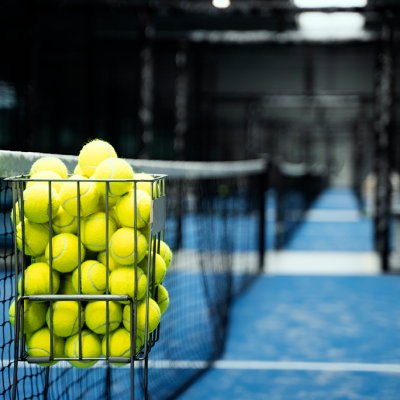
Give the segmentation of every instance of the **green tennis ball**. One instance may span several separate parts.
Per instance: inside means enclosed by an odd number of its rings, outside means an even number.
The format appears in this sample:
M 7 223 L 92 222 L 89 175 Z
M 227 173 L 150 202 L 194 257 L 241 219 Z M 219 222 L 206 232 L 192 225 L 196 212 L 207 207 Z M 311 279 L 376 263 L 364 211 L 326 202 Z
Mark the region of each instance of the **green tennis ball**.
M 18 202 L 16 202 L 13 209 L 12 208 L 10 215 L 12 225 L 13 223 L 13 217 L 14 213 L 13 211 L 15 208 L 16 218 L 16 224 L 17 226 L 20 222 L 19 211 L 19 206 Z
M 116 158 L 108 158 L 100 163 L 97 168 L 93 176 L 94 179 L 128 179 L 133 180 L 134 174 L 132 168 L 125 160 Z M 126 193 L 132 189 L 133 182 L 111 182 L 109 185 L 109 196 L 120 196 Z M 106 194 L 106 186 L 105 182 L 97 182 L 97 186 L 100 192 L 104 195 Z
M 136 185 L 137 190 L 140 190 L 145 191 L 151 198 L 151 182 L 138 182 Z M 148 174 L 144 173 L 135 173 L 134 175 L 134 179 L 137 180 L 154 180 L 154 177 Z M 156 198 L 160 196 L 161 195 L 161 191 L 159 186 L 156 181 L 153 184 L 153 190 L 154 196 L 152 197 Z
M 98 334 L 106 334 L 106 311 L 107 301 L 96 301 L 88 303 L 85 309 L 85 315 L 86 325 L 93 331 Z M 118 328 L 122 320 L 122 306 L 118 302 L 110 301 L 109 304 L 109 332 L 113 331 Z
M 135 215 L 134 208 L 134 193 L 132 190 L 120 197 L 116 205 L 116 213 L 119 220 L 124 226 L 131 227 L 133 228 L 135 226 L 134 215 Z M 137 207 L 137 227 L 140 228 L 146 226 L 150 221 L 150 217 L 151 199 L 149 195 L 145 192 L 137 189 L 136 199 Z
M 25 240 L 25 255 L 36 256 L 43 254 L 49 242 L 49 232 L 44 225 L 36 223 L 30 221 L 25 218 L 24 220 Z M 20 222 L 17 227 L 16 233 L 17 241 L 17 246 L 20 251 L 22 251 L 22 222 Z
M 108 238 L 106 238 L 106 214 L 102 212 L 98 212 L 89 215 L 85 217 L 82 223 L 81 235 L 82 241 L 86 248 L 93 251 L 98 252 L 105 251 L 106 245 L 113 235 L 117 229 L 116 225 L 113 219 L 109 217 L 108 220 Z
M 121 266 L 117 263 L 116 263 L 114 259 L 109 255 L 108 259 L 109 263 L 109 273 L 110 273 Z M 97 260 L 101 263 L 106 266 L 106 251 L 102 251 L 104 252 L 98 253 Z
M 166 267 L 165 263 L 163 259 L 160 255 L 156 253 L 155 256 L 155 263 L 154 286 L 156 286 L 160 284 L 163 280 L 165 276 L 166 272 Z M 151 259 L 150 274 L 150 278 L 148 275 L 147 277 L 148 267 L 148 253 L 144 258 L 138 265 L 143 271 L 149 281 L 149 285 L 152 286 L 153 280 L 153 273 L 152 275 L 153 267 L 153 256 Z
M 46 295 L 50 294 L 50 270 L 49 265 L 43 263 L 32 263 L 25 271 L 24 276 L 24 295 Z M 52 276 L 53 274 L 52 285 L 52 294 L 57 294 L 60 284 L 60 276 L 58 272 L 53 269 Z M 19 292 L 21 295 L 21 277 L 19 280 Z
M 128 295 L 132 298 L 134 298 L 135 290 L 135 269 L 128 267 L 119 267 L 110 274 L 109 279 L 109 289 L 112 295 Z M 139 299 L 143 298 L 146 292 L 147 286 L 147 280 L 142 270 L 139 268 L 137 269 L 138 289 L 137 298 Z M 120 303 L 124 304 L 128 304 L 130 301 L 121 301 Z
M 157 303 L 160 309 L 161 315 L 165 312 L 168 307 L 169 303 L 169 295 L 167 290 L 163 285 L 159 285 L 158 288 L 158 290 Z
M 31 178 L 35 174 L 42 171 L 52 171 L 58 174 L 62 179 L 66 179 L 68 177 L 68 173 L 67 169 L 65 165 L 59 158 L 51 157 L 44 157 L 37 160 L 32 166 L 30 173 Z
M 81 331 L 82 349 L 82 358 L 100 358 L 101 354 L 101 342 L 99 337 L 93 332 L 86 329 Z M 65 346 L 65 355 L 69 358 L 79 358 L 79 351 L 80 347 L 79 342 L 79 333 L 78 333 L 66 339 Z M 98 360 L 91 361 L 87 360 L 81 361 L 67 361 L 72 365 L 78 368 L 88 368 L 96 364 Z
M 53 303 L 53 331 L 57 336 L 62 337 L 67 337 L 73 335 L 78 332 L 79 326 L 79 303 L 76 301 L 57 301 Z M 50 328 L 50 307 L 49 307 L 46 314 L 46 322 L 48 327 Z M 81 312 L 81 328 L 84 324 L 84 312 L 82 307 Z
M 46 179 L 50 181 L 50 180 L 57 179 L 55 180 L 63 179 L 60 175 L 52 171 L 41 171 L 31 176 L 32 181 L 28 182 L 26 188 L 28 188 L 36 184 L 45 184 L 48 191 L 48 187 L 49 183 L 45 181 L 34 181 L 34 179 Z M 63 185 L 63 182 L 59 182 L 55 181 L 56 182 L 51 182 L 51 187 L 55 189 L 57 193 L 59 193 L 62 185 Z
M 169 247 L 165 242 L 161 241 L 160 242 L 160 250 L 158 250 L 158 241 L 157 239 L 156 248 L 158 253 L 160 254 L 164 261 L 167 269 L 168 270 L 171 264 L 173 256 L 173 254 Z
M 109 245 L 109 248 L 111 256 L 118 264 L 125 265 L 131 265 L 135 263 L 135 232 L 133 228 L 121 228 L 116 231 L 111 238 Z M 139 262 L 143 259 L 146 254 L 147 250 L 147 242 L 144 236 L 137 230 L 137 262 Z
M 118 329 L 114 331 L 109 334 L 109 356 L 114 357 L 130 357 L 131 353 L 130 349 L 131 345 L 130 332 L 123 327 L 119 327 Z M 138 354 L 144 345 L 144 336 L 138 332 L 136 342 L 136 354 Z M 102 353 L 104 357 L 106 357 L 107 345 L 107 339 L 104 335 L 102 342 Z M 125 365 L 125 363 L 111 363 L 117 366 L 121 366 Z
M 49 221 L 49 190 L 47 185 L 39 184 L 30 187 L 25 190 L 23 194 L 24 202 L 24 214 L 26 218 L 32 222 L 40 223 L 44 223 Z M 60 205 L 59 197 L 55 189 L 53 187 L 51 190 L 51 213 L 52 218 L 56 216 Z
M 61 274 L 60 279 L 60 286 L 57 294 L 70 295 L 76 295 L 77 293 L 74 288 L 72 282 L 72 276 L 73 272 L 69 272 L 71 273 L 67 273 Z
M 28 355 L 32 357 L 50 357 L 50 331 L 48 327 L 44 327 L 33 333 L 28 342 L 27 347 Z M 53 358 L 64 358 L 64 339 L 59 337 L 53 333 Z M 43 366 L 50 366 L 55 364 L 59 361 L 54 361 L 50 363 L 43 363 L 37 364 Z
M 148 333 L 150 333 L 156 329 L 160 322 L 161 318 L 161 312 L 159 307 L 157 303 L 153 299 L 149 299 L 148 325 Z M 144 300 L 137 303 L 137 329 L 145 336 L 146 314 L 146 301 Z M 130 321 L 133 314 L 130 305 L 125 305 L 123 312 L 123 324 L 126 329 L 130 332 Z
M 52 220 L 51 224 L 53 229 L 56 234 L 69 233 L 76 234 L 78 230 L 78 218 L 69 214 L 61 207 L 60 207 L 56 216 Z
M 97 261 L 93 260 L 89 260 L 84 262 L 81 266 L 81 294 L 101 294 L 105 293 L 106 289 L 106 270 L 105 266 Z M 73 286 L 76 292 L 79 293 L 78 282 L 79 273 L 78 268 L 73 272 L 72 279 Z
M 78 237 L 70 233 L 63 233 L 58 235 L 57 235 L 52 238 L 52 265 L 53 269 L 62 273 L 67 273 L 73 271 L 78 265 Z M 49 264 L 50 254 L 50 247 L 48 243 L 45 252 L 46 258 Z M 85 248 L 81 242 L 81 261 L 83 261 L 85 257 Z
M 109 158 L 117 158 L 117 155 L 112 145 L 105 141 L 96 139 L 83 146 L 82 150 L 80 151 L 79 158 L 79 165 L 84 174 L 90 177 L 94 174 L 97 168 L 101 162 Z
M 75 175 L 65 182 L 61 188 L 59 197 L 61 206 L 63 207 L 66 212 L 73 216 L 78 216 L 78 203 L 77 199 L 78 193 L 78 182 L 71 181 L 70 179 L 79 179 L 80 207 L 80 216 L 86 216 L 92 212 L 98 204 L 99 200 L 99 194 L 95 182 L 89 182 L 87 178 Z
M 45 325 L 46 311 L 48 307 L 47 303 L 34 301 L 30 301 L 26 299 L 24 301 L 24 333 L 32 333 L 36 331 Z M 12 325 L 15 326 L 15 301 L 13 301 L 9 309 L 9 319 Z M 22 317 L 21 315 L 20 329 L 21 329 Z M 22 306 L 20 309 L 20 313 L 22 313 Z

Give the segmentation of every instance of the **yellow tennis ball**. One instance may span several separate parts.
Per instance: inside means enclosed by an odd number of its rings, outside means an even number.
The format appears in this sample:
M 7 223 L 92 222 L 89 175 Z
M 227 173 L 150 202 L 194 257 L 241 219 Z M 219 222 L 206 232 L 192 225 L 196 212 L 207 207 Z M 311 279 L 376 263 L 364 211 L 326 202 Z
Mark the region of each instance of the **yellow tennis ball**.
M 42 263 L 33 263 L 25 270 L 24 287 L 24 295 L 45 295 L 50 294 L 50 269 L 48 264 Z M 53 277 L 52 282 L 52 294 L 57 294 L 60 284 L 60 276 L 57 271 L 53 270 L 52 273 Z M 19 283 L 19 291 L 21 294 L 21 277 Z
M 135 216 L 134 207 L 134 194 L 133 189 L 118 199 L 116 206 L 116 210 L 117 216 L 120 222 L 125 226 L 130 227 L 134 227 L 134 214 Z M 147 225 L 150 221 L 150 217 L 151 199 L 149 195 L 145 192 L 137 189 L 136 199 L 137 207 L 137 226 L 139 229 Z
M 81 331 L 82 349 L 82 358 L 101 358 L 101 343 L 100 339 L 97 334 L 87 329 Z M 78 333 L 66 339 L 65 346 L 65 355 L 69 358 L 79 358 L 79 351 L 80 347 L 79 342 L 79 333 Z M 72 365 L 78 368 L 88 368 L 96 364 L 98 360 L 91 361 L 87 360 L 81 361 L 67 361 Z
M 149 301 L 148 324 L 148 333 L 150 333 L 156 329 L 160 322 L 161 318 L 161 313 L 160 309 L 158 305 L 154 300 L 150 298 Z M 145 336 L 146 314 L 146 301 L 144 300 L 137 303 L 137 329 Z M 133 312 L 130 305 L 125 305 L 123 312 L 123 324 L 126 329 L 130 332 L 130 322 Z
M 116 263 L 114 259 L 109 255 L 108 259 L 109 263 L 109 273 L 110 273 L 121 266 L 117 263 Z M 97 260 L 101 263 L 106 266 L 106 251 L 102 251 L 104 252 L 98 253 Z
M 82 223 L 81 236 L 82 241 L 86 248 L 93 251 L 98 252 L 104 251 L 108 242 L 117 229 L 116 225 L 114 221 L 110 216 L 108 219 L 108 239 L 106 236 L 106 214 L 102 212 L 96 212 L 98 213 L 93 213 L 84 218 Z
M 56 234 L 69 233 L 76 234 L 78 230 L 78 218 L 69 214 L 61 207 L 60 207 L 56 216 L 52 220 L 51 224 L 53 229 Z
M 32 166 L 30 172 L 31 178 L 35 174 L 42 171 L 52 171 L 58 174 L 62 179 L 66 179 L 68 177 L 68 173 L 67 169 L 65 165 L 59 158 L 53 157 L 44 157 L 37 160 Z
M 160 250 L 158 250 L 158 241 L 157 239 L 156 248 L 157 252 L 160 254 L 164 261 L 167 269 L 167 271 L 170 266 L 172 261 L 173 255 L 173 254 L 169 247 L 164 241 L 160 241 Z
M 94 208 L 98 205 L 99 199 L 99 193 L 94 182 L 89 182 L 85 177 L 79 177 L 80 206 L 80 215 L 83 216 L 90 214 Z M 60 204 L 66 212 L 73 216 L 78 216 L 78 205 L 77 196 L 78 194 L 77 183 L 69 180 L 62 185 L 60 192 Z M 71 178 L 77 179 L 78 177 L 75 176 Z
M 73 335 L 78 332 L 79 326 L 79 303 L 76 301 L 57 301 L 53 303 L 53 331 L 57 336 L 62 337 L 67 337 Z M 50 329 L 50 307 L 49 307 L 46 314 L 46 323 Z M 84 312 L 82 306 L 81 313 L 81 327 L 85 326 L 84 325 Z
M 39 184 L 41 185 L 34 185 L 24 191 L 23 197 L 24 199 L 24 214 L 26 218 L 32 222 L 40 223 L 44 223 L 49 221 L 49 191 L 47 185 Z M 56 216 L 60 205 L 59 197 L 55 189 L 53 187 L 51 190 L 51 206 L 52 218 Z
M 98 334 L 106 334 L 106 309 L 107 301 L 95 301 L 88 303 L 85 309 L 85 317 L 86 325 L 93 331 Z M 122 306 L 118 302 L 110 301 L 109 304 L 109 332 L 113 331 L 118 328 L 122 320 Z
M 73 234 L 69 233 L 64 233 L 57 235 L 52 238 L 52 265 L 53 269 L 62 273 L 67 273 L 73 271 L 78 265 L 78 237 Z M 45 254 L 49 264 L 50 252 L 50 248 L 49 243 L 46 248 Z M 83 261 L 85 257 L 85 248 L 81 242 L 81 261 Z
M 141 228 L 140 227 L 140 232 L 143 234 L 146 239 L 147 243 L 151 242 L 150 241 L 150 222 L 149 224 Z
M 24 220 L 25 240 L 25 255 L 36 256 L 43 254 L 49 242 L 49 232 L 44 225 L 36 223 L 30 221 L 25 218 Z M 17 241 L 17 246 L 20 251 L 22 251 L 22 222 L 20 222 L 17 227 L 16 233 Z
M 118 230 L 121 226 L 120 222 L 115 211 L 115 207 L 111 204 L 109 204 L 109 217 L 113 219 L 117 227 Z M 96 212 L 101 212 L 105 213 L 106 211 L 106 207 L 104 204 L 100 204 L 100 202 L 92 212 L 91 214 L 95 213 Z
M 95 172 L 93 176 L 94 179 L 133 179 L 134 175 L 133 169 L 126 161 L 122 159 L 112 158 L 108 158 L 100 163 Z M 109 185 L 109 196 L 120 196 L 126 193 L 132 189 L 133 182 L 110 182 Z M 104 195 L 106 194 L 106 186 L 105 182 L 97 182 L 97 186 L 100 192 Z
M 31 181 L 27 183 L 26 189 L 36 184 L 45 184 L 47 187 L 47 191 L 49 183 L 44 181 L 33 181 L 35 179 L 45 179 L 49 180 L 56 179 L 63 179 L 60 175 L 52 171 L 41 171 L 31 176 Z M 63 185 L 63 182 L 51 182 L 51 187 L 55 189 L 57 193 L 59 193 L 62 185 Z
M 16 202 L 13 209 L 12 209 L 10 214 L 11 222 L 12 224 L 13 222 L 13 217 L 14 213 L 13 211 L 15 208 L 16 220 L 16 224 L 17 226 L 20 222 L 19 211 L 19 206 L 18 202 Z
M 76 295 L 77 293 L 74 288 L 72 282 L 72 276 L 73 272 L 69 272 L 71 273 L 65 273 L 60 275 L 60 286 L 57 294 L 70 295 Z
M 50 357 L 50 331 L 48 327 L 44 327 L 33 333 L 28 342 L 28 352 L 29 356 L 34 357 Z M 64 358 L 64 339 L 59 337 L 53 333 L 53 358 Z M 45 366 L 50 366 L 55 364 L 59 361 L 54 361 L 50 363 L 41 363 L 38 365 Z
M 156 286 L 160 284 L 163 280 L 165 276 L 166 272 L 166 267 L 165 263 L 163 259 L 160 255 L 156 253 L 155 256 L 155 263 L 154 286 Z M 150 270 L 150 277 L 147 276 L 148 268 L 148 253 L 144 258 L 138 265 L 143 271 L 149 281 L 149 285 L 152 286 L 153 284 L 153 276 L 152 272 L 153 268 L 153 254 L 152 256 Z
M 110 253 L 112 258 L 119 264 L 124 265 L 131 265 L 135 263 L 135 232 L 133 228 L 121 228 L 116 231 L 111 238 L 109 246 Z M 146 254 L 147 250 L 147 242 L 144 236 L 137 230 L 137 262 L 139 262 L 143 259 Z
M 134 298 L 135 290 L 135 269 L 130 267 L 120 267 L 115 270 L 109 275 L 109 289 L 112 295 L 128 295 L 132 298 Z M 140 299 L 144 297 L 146 292 L 147 286 L 147 279 L 142 270 L 139 268 L 137 269 L 138 289 L 137 298 Z M 130 301 L 119 301 L 123 304 L 128 304 Z
M 120 327 L 114 331 L 109 334 L 109 356 L 114 357 L 130 357 L 131 353 L 131 344 L 130 333 L 124 327 Z M 136 354 L 138 354 L 144 345 L 144 336 L 138 333 L 136 341 Z M 107 345 L 107 339 L 104 335 L 102 342 L 102 353 L 104 357 L 106 357 Z M 121 366 L 126 365 L 123 363 L 111 363 L 117 366 Z
M 96 139 L 83 146 L 82 150 L 80 151 L 79 158 L 79 164 L 84 174 L 90 177 L 95 173 L 96 169 L 101 162 L 109 158 L 117 158 L 117 155 L 112 145 L 105 141 Z
M 138 182 L 136 185 L 137 190 L 140 190 L 145 191 L 151 198 L 151 182 Z M 154 177 L 148 174 L 144 173 L 135 173 L 134 175 L 134 179 L 137 180 L 154 180 Z M 161 192 L 159 185 L 155 181 L 153 184 L 153 190 L 154 196 L 152 197 L 156 198 L 160 196 Z
M 119 198 L 120 197 L 114 196 L 109 195 L 108 198 L 109 204 L 109 208 L 114 207 L 117 202 Z M 99 205 L 104 206 L 104 210 L 105 210 L 106 200 L 106 196 L 100 192 Z
M 48 307 L 47 303 L 34 301 L 30 301 L 26 299 L 24 301 L 24 333 L 32 333 L 36 331 L 45 325 L 46 313 Z M 9 309 L 9 318 L 12 325 L 15 326 L 15 301 L 13 301 Z M 22 316 L 22 306 L 20 309 L 20 328 L 21 330 Z M 122 318 L 122 310 L 121 312 L 121 320 Z
M 165 312 L 168 307 L 169 303 L 169 295 L 167 290 L 163 285 L 159 285 L 158 288 L 157 303 L 160 309 L 161 315 Z
M 105 266 L 97 261 L 93 260 L 89 260 L 82 263 L 81 268 L 81 294 L 101 294 L 105 293 L 106 289 L 106 279 L 107 279 Z M 75 291 L 79 294 L 78 286 L 78 282 L 79 272 L 77 267 L 73 273 L 72 277 L 72 281 Z

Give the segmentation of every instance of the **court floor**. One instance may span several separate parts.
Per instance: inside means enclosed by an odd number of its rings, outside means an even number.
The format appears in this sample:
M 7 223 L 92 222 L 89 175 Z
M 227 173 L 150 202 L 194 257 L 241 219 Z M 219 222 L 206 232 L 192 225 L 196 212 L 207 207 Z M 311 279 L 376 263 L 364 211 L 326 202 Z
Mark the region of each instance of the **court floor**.
M 266 274 L 255 282 L 248 290 L 233 303 L 229 332 L 223 357 L 182 395 L 178 400 L 219 399 L 241 400 L 254 399 L 284 400 L 289 399 L 379 400 L 399 399 L 400 393 L 400 276 L 380 276 L 378 259 L 372 250 L 372 220 L 358 215 L 354 196 L 347 190 L 328 190 L 317 200 L 306 221 L 300 228 L 286 250 L 281 252 L 270 252 L 267 259 Z

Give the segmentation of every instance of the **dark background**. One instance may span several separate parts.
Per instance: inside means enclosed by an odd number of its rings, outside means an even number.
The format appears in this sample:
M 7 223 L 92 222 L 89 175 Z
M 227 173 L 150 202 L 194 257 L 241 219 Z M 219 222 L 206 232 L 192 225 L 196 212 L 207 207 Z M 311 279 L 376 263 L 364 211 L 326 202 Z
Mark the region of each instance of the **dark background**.
M 390 6 L 397 27 L 397 2 L 369 1 L 365 29 L 376 37 L 368 41 L 314 42 L 297 42 L 291 39 L 278 43 L 274 40 L 251 44 L 197 42 L 193 40 L 193 32 L 201 30 L 214 31 L 261 31 L 283 35 L 287 32 L 297 32 L 296 12 L 284 9 L 289 1 L 246 2 L 248 6 L 235 10 L 235 0 L 229 10 L 215 10 L 209 1 L 184 2 L 96 1 L 2 1 L 0 7 L 0 149 L 32 151 L 77 155 L 85 141 L 97 137 L 110 141 L 121 157 L 134 158 L 205 160 L 238 160 L 259 157 L 263 152 L 291 162 L 315 162 L 329 164 L 333 172 L 343 171 L 336 184 L 347 184 L 350 178 L 357 132 L 362 132 L 364 175 L 372 169 L 373 131 L 374 77 L 382 25 Z M 187 118 L 183 136 L 184 146 L 177 145 L 177 117 L 176 100 L 178 68 L 176 55 L 183 49 L 186 53 L 187 96 L 185 101 Z M 143 80 L 143 60 L 139 57 L 146 45 L 152 55 L 153 73 Z M 141 88 L 146 82 L 151 99 L 143 107 L 150 117 L 145 124 L 139 116 L 144 103 Z M 400 85 L 398 63 L 395 59 L 395 92 L 399 92 Z M 394 134 L 393 159 L 397 164 L 398 135 Z M 278 100 L 281 95 L 289 95 L 288 99 Z M 332 96 L 324 100 L 321 95 Z

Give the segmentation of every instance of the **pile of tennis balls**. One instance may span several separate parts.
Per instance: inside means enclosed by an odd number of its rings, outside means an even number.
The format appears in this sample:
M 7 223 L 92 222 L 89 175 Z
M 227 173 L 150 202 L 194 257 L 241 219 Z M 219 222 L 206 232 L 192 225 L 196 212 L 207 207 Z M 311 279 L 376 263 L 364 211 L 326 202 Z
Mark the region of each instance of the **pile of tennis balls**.
M 158 294 L 157 301 L 149 299 L 148 332 L 156 329 L 169 303 L 168 290 L 161 284 L 172 260 L 172 252 L 166 243 L 162 241 L 156 243 L 159 254 L 155 255 L 155 276 L 148 276 L 148 254 L 150 227 L 151 182 L 137 182 L 137 205 L 137 255 L 135 255 L 135 222 L 133 182 L 109 182 L 108 194 L 105 183 L 91 181 L 90 179 L 153 179 L 149 174 L 135 173 L 125 160 L 118 158 L 114 148 L 107 142 L 97 139 L 86 144 L 82 149 L 73 176 L 69 177 L 66 166 L 60 159 L 52 157 L 41 158 L 33 164 L 30 173 L 30 179 L 59 179 L 64 181 L 51 183 L 51 219 L 49 209 L 49 182 L 28 182 L 23 193 L 24 205 L 25 254 L 31 256 L 32 264 L 25 270 L 24 295 L 41 295 L 50 294 L 49 258 L 52 258 L 52 293 L 65 295 L 78 294 L 78 262 L 80 246 L 81 276 L 81 294 L 96 295 L 105 294 L 107 278 L 109 283 L 109 292 L 113 295 L 128 295 L 133 298 L 135 293 L 135 256 L 138 262 L 137 277 L 137 331 L 136 354 L 143 348 L 145 340 L 146 293 L 148 279 L 151 293 L 153 280 Z M 54 301 L 53 306 L 53 358 L 79 358 L 79 335 L 78 331 L 79 305 L 77 301 Z M 82 358 L 99 358 L 106 355 L 106 301 L 90 301 L 82 304 L 81 316 Z M 33 357 L 50 356 L 50 303 L 24 300 L 24 331 L 26 335 L 28 355 Z M 130 357 L 130 321 L 134 314 L 128 301 L 109 301 L 109 355 Z M 22 251 L 22 224 L 20 220 L 20 206 L 15 204 L 17 248 Z M 80 200 L 81 245 L 78 238 L 78 219 L 77 182 L 71 181 L 79 179 Z M 98 361 L 69 361 L 74 367 L 88 368 Z M 13 301 L 9 310 L 10 322 L 15 323 L 15 305 Z M 108 228 L 108 241 L 106 237 L 106 208 L 107 196 L 109 209 Z M 49 234 L 50 218 L 52 230 L 52 255 L 49 246 Z M 106 266 L 106 246 L 109 242 L 108 277 Z M 153 189 L 155 197 L 160 194 L 154 183 Z M 56 361 L 49 364 L 39 364 L 44 366 L 53 365 Z M 18 285 L 21 294 L 21 278 Z

